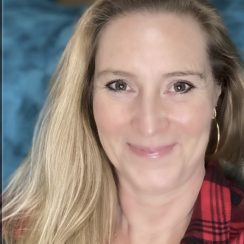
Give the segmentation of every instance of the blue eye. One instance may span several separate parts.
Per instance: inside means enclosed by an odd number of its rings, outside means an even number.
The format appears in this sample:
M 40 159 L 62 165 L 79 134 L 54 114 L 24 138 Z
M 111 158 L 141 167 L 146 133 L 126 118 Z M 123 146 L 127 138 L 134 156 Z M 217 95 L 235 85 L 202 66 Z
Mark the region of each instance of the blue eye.
M 126 91 L 128 88 L 128 86 L 126 82 L 122 80 L 115 80 L 113 81 L 112 81 L 108 83 L 105 85 L 109 90 L 117 92 Z
M 194 86 L 185 81 L 179 81 L 175 83 L 174 84 L 173 86 L 174 92 L 182 94 L 185 93 L 189 92 L 190 90 L 194 88 Z

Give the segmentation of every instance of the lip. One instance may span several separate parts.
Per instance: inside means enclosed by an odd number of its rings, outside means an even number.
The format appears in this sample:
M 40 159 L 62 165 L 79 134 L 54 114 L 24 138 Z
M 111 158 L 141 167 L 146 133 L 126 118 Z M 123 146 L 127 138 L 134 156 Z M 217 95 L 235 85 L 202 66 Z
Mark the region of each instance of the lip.
M 148 147 L 137 145 L 132 144 L 128 143 L 129 148 L 132 152 L 138 156 L 151 159 L 155 159 L 160 158 L 164 156 L 165 156 L 171 152 L 175 145 L 173 142 L 173 144 L 169 144 L 161 146 L 153 147 Z

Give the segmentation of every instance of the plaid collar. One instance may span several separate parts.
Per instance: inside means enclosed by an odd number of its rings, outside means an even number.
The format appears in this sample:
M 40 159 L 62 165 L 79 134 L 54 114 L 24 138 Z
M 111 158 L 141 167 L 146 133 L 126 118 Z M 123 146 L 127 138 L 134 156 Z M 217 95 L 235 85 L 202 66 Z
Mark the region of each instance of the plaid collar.
M 205 243 L 226 244 L 244 244 L 244 189 L 242 189 L 226 178 L 218 165 L 211 164 L 207 168 L 204 180 L 199 194 L 195 204 L 191 220 L 187 230 L 180 244 L 201 244 Z

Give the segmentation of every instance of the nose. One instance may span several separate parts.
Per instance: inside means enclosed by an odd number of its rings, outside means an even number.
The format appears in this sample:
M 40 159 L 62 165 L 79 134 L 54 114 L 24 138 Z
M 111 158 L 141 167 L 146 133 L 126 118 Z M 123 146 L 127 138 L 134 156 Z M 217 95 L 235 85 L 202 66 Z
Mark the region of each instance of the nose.
M 163 100 L 160 96 L 160 95 L 151 94 L 147 96 L 142 96 L 138 97 L 138 98 L 134 105 L 134 111 L 132 121 L 132 125 L 134 130 L 135 130 L 143 136 L 147 136 L 148 137 L 153 136 L 167 129 L 169 124 L 168 108 L 167 104 L 163 102 Z

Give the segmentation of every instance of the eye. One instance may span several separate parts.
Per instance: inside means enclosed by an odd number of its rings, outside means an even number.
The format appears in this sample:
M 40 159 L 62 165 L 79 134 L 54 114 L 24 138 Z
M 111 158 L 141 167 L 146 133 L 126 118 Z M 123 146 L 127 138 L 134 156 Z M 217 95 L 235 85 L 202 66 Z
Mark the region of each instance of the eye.
M 126 82 L 122 80 L 115 80 L 113 81 L 112 81 L 108 83 L 105 85 L 109 90 L 117 92 L 126 91 L 128 90 L 128 86 Z
M 176 81 L 178 82 L 174 83 L 173 88 L 173 92 L 179 93 L 182 94 L 189 92 L 190 90 L 194 88 L 194 86 L 188 82 L 186 81 Z

